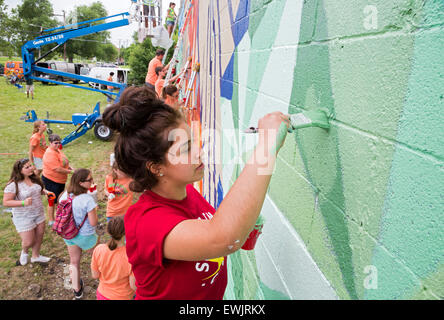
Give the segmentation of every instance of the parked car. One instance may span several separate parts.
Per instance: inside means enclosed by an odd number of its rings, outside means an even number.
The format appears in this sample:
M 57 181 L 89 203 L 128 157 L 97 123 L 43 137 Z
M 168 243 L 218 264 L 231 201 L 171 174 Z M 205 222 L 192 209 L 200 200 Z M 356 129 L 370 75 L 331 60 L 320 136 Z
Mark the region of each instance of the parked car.
M 89 77 L 104 80 L 106 81 L 108 79 L 110 72 L 114 72 L 113 81 L 113 82 L 124 83 L 126 84 L 128 80 L 128 76 L 131 70 L 127 69 L 114 67 L 95 67 L 90 69 L 88 76 Z M 97 89 L 106 89 L 105 85 L 93 82 L 89 82 L 89 85 Z
M 85 76 L 88 77 L 91 69 L 97 65 L 93 64 L 84 63 L 82 67 L 81 67 L 79 71 L 79 75 Z M 81 80 L 80 82 L 82 83 L 86 83 L 85 82 Z
M 62 61 L 47 61 L 45 62 L 38 62 L 36 65 L 43 68 L 46 68 L 63 72 L 76 74 L 76 67 L 74 63 L 69 63 Z M 74 83 L 78 83 L 79 81 L 80 80 L 70 78 L 58 75 L 49 74 L 38 72 L 36 72 L 36 77 L 41 77 L 62 82 L 72 81 Z M 45 82 L 43 81 L 43 83 L 47 83 Z M 79 66 L 78 69 L 80 69 Z

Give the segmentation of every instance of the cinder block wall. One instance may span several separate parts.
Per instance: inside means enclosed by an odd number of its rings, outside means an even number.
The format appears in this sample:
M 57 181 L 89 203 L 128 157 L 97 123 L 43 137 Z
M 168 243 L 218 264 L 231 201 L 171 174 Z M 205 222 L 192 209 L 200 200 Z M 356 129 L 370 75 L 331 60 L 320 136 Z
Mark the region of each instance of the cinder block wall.
M 267 113 L 278 110 L 287 114 L 326 107 L 332 115 L 331 129 L 307 128 L 288 135 L 280 153 L 262 213 L 266 221 L 255 250 L 235 252 L 228 260 L 229 283 L 225 298 L 230 299 L 438 299 L 444 298 L 444 2 L 440 0 L 226 0 L 194 1 L 193 28 L 189 28 L 182 47 L 183 64 L 189 54 L 202 64 L 193 97 L 199 102 L 201 138 L 206 142 L 207 171 L 203 185 L 203 194 L 216 208 L 237 177 L 254 145 L 256 137 L 241 133 Z M 213 129 L 219 134 L 209 133 L 205 129 Z

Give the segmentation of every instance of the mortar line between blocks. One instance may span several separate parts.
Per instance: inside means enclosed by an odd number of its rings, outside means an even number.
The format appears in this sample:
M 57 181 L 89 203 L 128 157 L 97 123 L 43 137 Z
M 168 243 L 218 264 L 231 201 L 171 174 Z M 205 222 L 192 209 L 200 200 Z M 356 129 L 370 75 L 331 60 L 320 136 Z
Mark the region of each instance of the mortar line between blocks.
M 424 152 L 424 151 L 413 146 L 411 146 L 403 142 L 395 140 L 391 138 L 376 134 L 370 132 L 353 126 L 336 119 L 330 119 L 329 122 L 334 124 L 338 127 L 344 128 L 362 135 L 373 140 L 379 139 L 383 141 L 383 142 L 408 151 L 420 157 L 430 161 L 442 167 L 441 170 L 444 170 L 444 161 L 441 157 L 437 155 Z

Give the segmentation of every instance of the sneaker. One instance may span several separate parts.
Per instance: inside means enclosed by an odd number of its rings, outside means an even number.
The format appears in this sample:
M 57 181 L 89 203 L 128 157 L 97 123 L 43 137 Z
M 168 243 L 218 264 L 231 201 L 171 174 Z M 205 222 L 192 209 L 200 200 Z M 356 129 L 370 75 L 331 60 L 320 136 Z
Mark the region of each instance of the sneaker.
M 19 260 L 21 265 L 23 266 L 27 264 L 28 262 L 28 254 L 22 251 L 20 257 L 20 259 Z
M 84 287 L 83 285 L 83 281 L 84 280 L 80 279 L 80 283 L 81 287 L 80 287 L 79 291 L 72 290 L 74 291 L 75 299 L 76 300 L 80 300 L 83 296 L 83 291 Z
M 53 227 L 51 226 L 53 225 L 55 221 L 49 221 L 48 224 L 49 227 Z
M 41 263 L 47 263 L 52 259 L 50 258 L 45 256 L 39 255 L 40 256 L 36 258 L 32 257 L 31 258 L 31 263 L 36 263 L 34 262 Z

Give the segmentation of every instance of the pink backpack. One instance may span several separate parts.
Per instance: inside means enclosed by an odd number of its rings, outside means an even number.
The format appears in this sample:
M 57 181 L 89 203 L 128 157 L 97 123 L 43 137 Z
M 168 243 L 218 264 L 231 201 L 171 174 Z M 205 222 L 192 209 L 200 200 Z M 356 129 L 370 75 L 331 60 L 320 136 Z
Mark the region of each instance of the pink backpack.
M 68 199 L 61 201 L 58 205 L 54 225 L 53 223 L 52 230 L 59 234 L 63 239 L 69 240 L 76 237 L 86 220 L 89 214 L 86 214 L 81 224 L 77 227 L 73 214 L 72 209 L 72 204 L 73 198 L 68 196 Z

